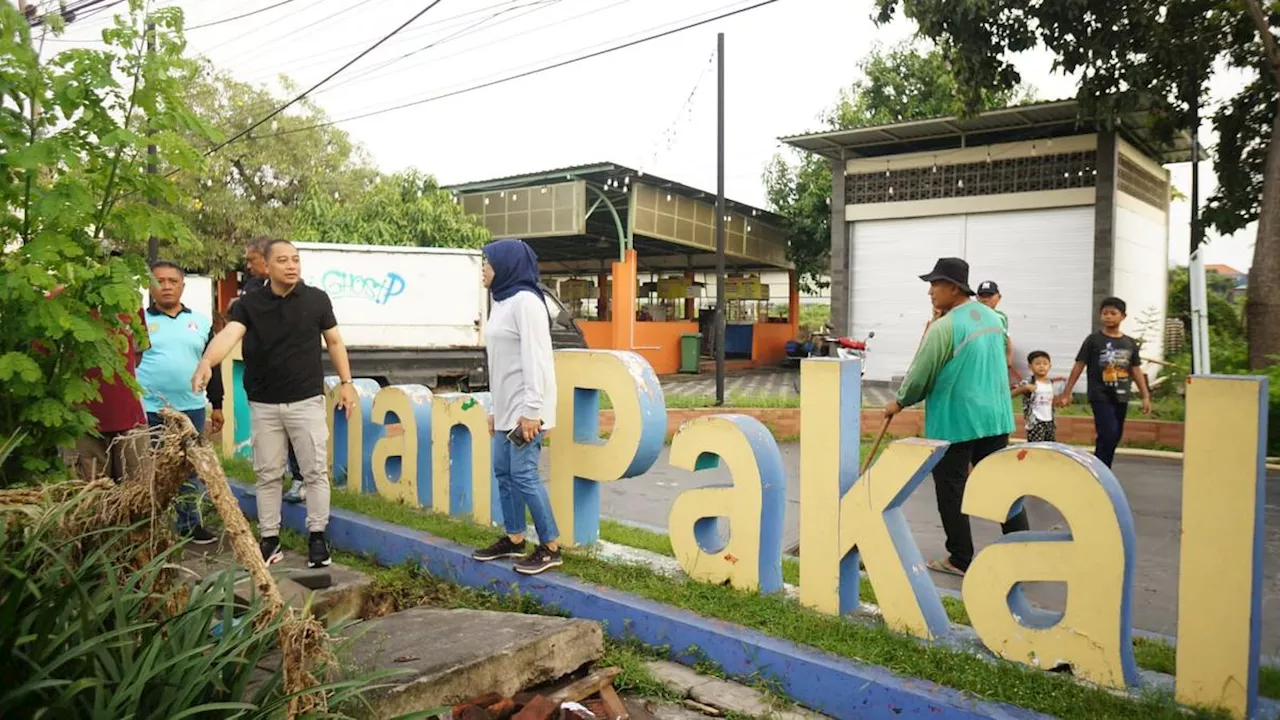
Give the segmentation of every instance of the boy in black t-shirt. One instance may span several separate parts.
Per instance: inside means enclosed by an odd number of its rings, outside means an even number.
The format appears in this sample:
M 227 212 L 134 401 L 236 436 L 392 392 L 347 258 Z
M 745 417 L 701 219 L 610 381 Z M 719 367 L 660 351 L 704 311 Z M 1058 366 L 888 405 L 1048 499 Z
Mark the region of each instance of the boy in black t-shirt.
M 1130 382 L 1136 382 L 1142 397 L 1142 413 L 1151 413 L 1151 399 L 1146 377 L 1142 372 L 1137 341 L 1121 332 L 1120 326 L 1126 316 L 1126 303 L 1118 298 L 1110 297 L 1103 300 L 1100 306 L 1102 330 L 1089 335 L 1082 344 L 1059 404 L 1064 406 L 1070 402 L 1070 395 L 1082 372 L 1087 368 L 1088 396 L 1094 417 L 1097 439 L 1094 454 L 1108 466 L 1112 467 L 1115 451 L 1122 436 L 1131 389 Z

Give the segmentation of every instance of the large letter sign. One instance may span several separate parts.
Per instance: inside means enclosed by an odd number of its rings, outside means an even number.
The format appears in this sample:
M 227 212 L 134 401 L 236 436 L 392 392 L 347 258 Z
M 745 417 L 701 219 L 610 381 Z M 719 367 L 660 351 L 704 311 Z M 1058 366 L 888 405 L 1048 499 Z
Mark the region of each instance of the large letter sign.
M 371 465 L 376 491 L 381 496 L 415 507 L 431 507 L 432 474 L 430 460 L 432 392 L 422 385 L 400 385 L 388 387 L 377 393 L 373 403 L 372 422 L 383 427 L 382 435 L 375 442 L 371 457 Z
M 962 594 L 974 631 L 992 654 L 1046 670 L 1068 664 L 1076 677 L 1117 689 L 1139 683 L 1130 637 L 1136 542 L 1131 512 L 1116 477 L 1095 456 L 1063 445 L 1036 443 L 1010 447 L 983 460 L 969 477 L 962 507 L 966 515 L 1002 523 L 1031 495 L 1044 499 L 1066 518 L 1067 532 L 1026 531 L 1005 536 L 978 551 L 963 580 Z M 1264 377 L 1196 377 L 1187 380 L 1179 577 L 1176 699 L 1187 704 L 1220 707 L 1243 719 L 1257 710 L 1263 581 L 1268 384 Z M 914 438 L 895 440 L 861 477 L 861 370 L 857 360 L 811 359 L 802 361 L 800 476 L 800 602 L 833 616 L 858 610 L 859 564 L 864 564 L 887 626 L 926 639 L 943 638 L 952 628 L 904 514 L 903 505 L 945 453 L 948 443 Z M 434 395 L 421 385 L 380 388 L 371 380 L 354 380 L 358 400 L 349 417 L 337 408 L 337 378 L 326 378 L 330 472 L 336 485 L 488 525 L 502 521 L 492 468 L 488 393 Z M 729 483 L 686 490 L 673 501 L 668 520 L 671 544 L 680 566 L 692 579 L 766 593 L 783 589 L 781 566 L 787 480 L 777 444 L 761 422 L 743 414 L 703 415 L 683 425 L 672 440 L 670 463 L 695 473 L 724 465 Z M 645 473 L 659 457 L 668 421 L 662 389 L 649 363 L 631 351 L 568 350 L 555 352 L 558 412 L 550 437 L 549 492 L 564 546 L 596 543 L 600 518 L 600 484 Z M 229 392 L 224 452 L 245 455 L 252 440 L 237 348 L 221 367 Z M 1030 604 L 1023 587 L 1031 582 L 1059 582 L 1068 585 L 1063 613 L 1049 612 Z M 600 434 L 601 394 L 611 400 L 614 423 L 608 439 Z
M 566 545 L 596 543 L 599 527 L 599 484 L 645 473 L 661 452 L 666 426 L 665 404 L 661 387 L 651 366 L 639 354 L 618 351 L 566 350 L 555 353 L 558 391 L 557 426 L 551 433 L 550 490 L 553 511 L 561 532 L 560 543 Z M 604 441 L 599 436 L 599 392 L 607 394 L 613 404 L 614 426 L 610 437 Z
M 381 432 L 381 427 L 372 422 L 374 400 L 380 389 L 376 381 L 365 379 L 355 379 L 353 384 L 359 399 L 358 405 L 352 408 L 349 419 L 345 411 L 336 411 L 340 387 L 337 377 L 326 378 L 326 405 L 328 412 L 330 474 L 337 485 L 339 480 L 344 481 L 347 491 L 357 493 L 372 493 L 376 491 L 372 470 L 372 457 L 374 446 Z
M 1226 377 L 1192 377 L 1186 385 L 1186 438 L 1182 498 L 1182 540 L 1179 576 L 1176 697 L 1183 702 L 1226 707 L 1238 716 L 1252 715 L 1257 705 L 1259 649 L 1261 634 L 1264 548 L 1265 468 L 1269 389 L 1266 378 Z
M 436 512 L 458 516 L 470 515 L 474 522 L 483 525 L 502 522 L 501 506 L 492 469 L 492 445 L 487 420 L 491 398 L 489 393 L 467 394 L 451 393 L 434 396 L 432 432 L 433 489 L 432 496 L 432 509 Z
M 969 516 L 1005 522 L 1027 495 L 1039 496 L 1060 510 L 1070 532 L 1017 532 L 1003 537 L 977 554 L 963 580 L 963 597 L 973 626 L 986 646 L 996 655 L 1046 669 L 1069 663 L 1077 677 L 1116 688 L 1138 681 L 1130 636 L 1135 543 L 1132 516 L 1121 487 L 1109 469 L 1093 455 L 1060 445 L 1036 444 L 1002 450 L 977 465 L 966 485 L 962 509 Z M 1062 581 L 1068 584 L 1065 612 L 1060 615 L 1031 607 L 1019 584 L 1034 581 Z
M 742 415 L 724 414 L 694 420 L 681 427 L 671 442 L 670 465 L 694 472 L 713 468 L 723 461 L 730 471 L 731 485 L 688 490 L 675 499 L 669 517 L 670 538 L 677 559 L 690 578 L 713 583 L 729 582 L 735 588 L 766 593 L 779 592 L 783 586 L 781 571 L 782 536 L 785 514 L 785 473 L 775 439 L 757 419 Z M 717 518 L 729 519 L 729 542 L 720 542 Z
M 860 361 L 854 360 L 814 359 L 802 361 L 803 385 L 801 428 L 801 603 L 830 614 L 850 612 L 858 607 L 859 559 L 865 564 L 885 621 L 889 626 L 927 639 L 949 634 L 951 625 L 919 550 L 912 537 L 901 506 L 946 451 L 946 443 L 916 439 L 893 442 L 865 475 L 854 480 L 859 468 Z

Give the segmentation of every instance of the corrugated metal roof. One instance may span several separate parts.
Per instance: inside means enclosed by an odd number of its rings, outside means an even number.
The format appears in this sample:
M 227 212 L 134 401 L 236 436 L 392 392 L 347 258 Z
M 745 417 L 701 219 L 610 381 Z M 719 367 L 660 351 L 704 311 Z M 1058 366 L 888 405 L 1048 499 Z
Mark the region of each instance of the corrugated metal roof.
M 1059 137 L 1097 130 L 1095 123 L 1088 118 L 1081 118 L 1077 100 L 1059 100 L 992 110 L 969 118 L 950 116 L 844 130 L 819 132 L 780 138 L 785 144 L 834 159 L 846 159 L 926 152 L 965 146 Z M 1191 139 L 1189 133 L 1179 133 L 1171 144 L 1160 144 L 1149 128 L 1149 114 L 1144 109 L 1120 114 L 1116 129 L 1132 143 L 1162 163 L 1184 162 L 1190 159 Z

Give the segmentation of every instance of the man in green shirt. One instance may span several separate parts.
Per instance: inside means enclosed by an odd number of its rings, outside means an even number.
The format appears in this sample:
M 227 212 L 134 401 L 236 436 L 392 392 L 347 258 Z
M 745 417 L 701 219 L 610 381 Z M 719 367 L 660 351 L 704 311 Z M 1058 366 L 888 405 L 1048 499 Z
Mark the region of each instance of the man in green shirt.
M 1016 371 L 1014 365 L 1013 345 L 1009 332 L 1009 323 L 1007 315 L 996 308 L 1003 297 L 996 282 L 988 280 L 980 283 L 977 288 L 977 295 L 978 301 L 993 310 L 999 318 L 1004 330 L 1008 371 L 1011 386 L 1021 384 L 1021 380 Z
M 928 329 L 894 401 L 885 406 L 885 419 L 890 419 L 904 408 L 926 401 L 925 437 L 952 443 L 933 471 L 938 506 L 945 533 L 948 556 L 928 563 L 932 570 L 963 576 L 972 560 L 974 552 L 969 518 L 960 511 L 970 467 L 1007 446 L 1014 424 L 1007 379 L 1008 367 L 1004 326 L 996 312 L 972 299 L 968 264 L 961 258 L 941 258 L 930 273 L 920 277 L 930 284 L 929 295 L 934 308 L 944 313 Z M 1005 533 L 1030 529 L 1025 510 L 1021 510 L 1001 526 Z

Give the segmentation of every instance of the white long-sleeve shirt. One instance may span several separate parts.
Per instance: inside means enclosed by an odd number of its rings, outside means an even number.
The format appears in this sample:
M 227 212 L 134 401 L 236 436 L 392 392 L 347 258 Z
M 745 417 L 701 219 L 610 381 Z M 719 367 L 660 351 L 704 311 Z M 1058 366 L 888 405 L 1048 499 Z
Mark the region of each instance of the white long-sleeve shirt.
M 515 427 L 520 417 L 542 420 L 544 431 L 553 428 L 556 422 L 557 392 L 548 311 L 542 299 L 529 292 L 520 292 L 510 298 L 494 302 L 484 333 L 488 359 L 489 379 L 495 431 L 506 432 Z

